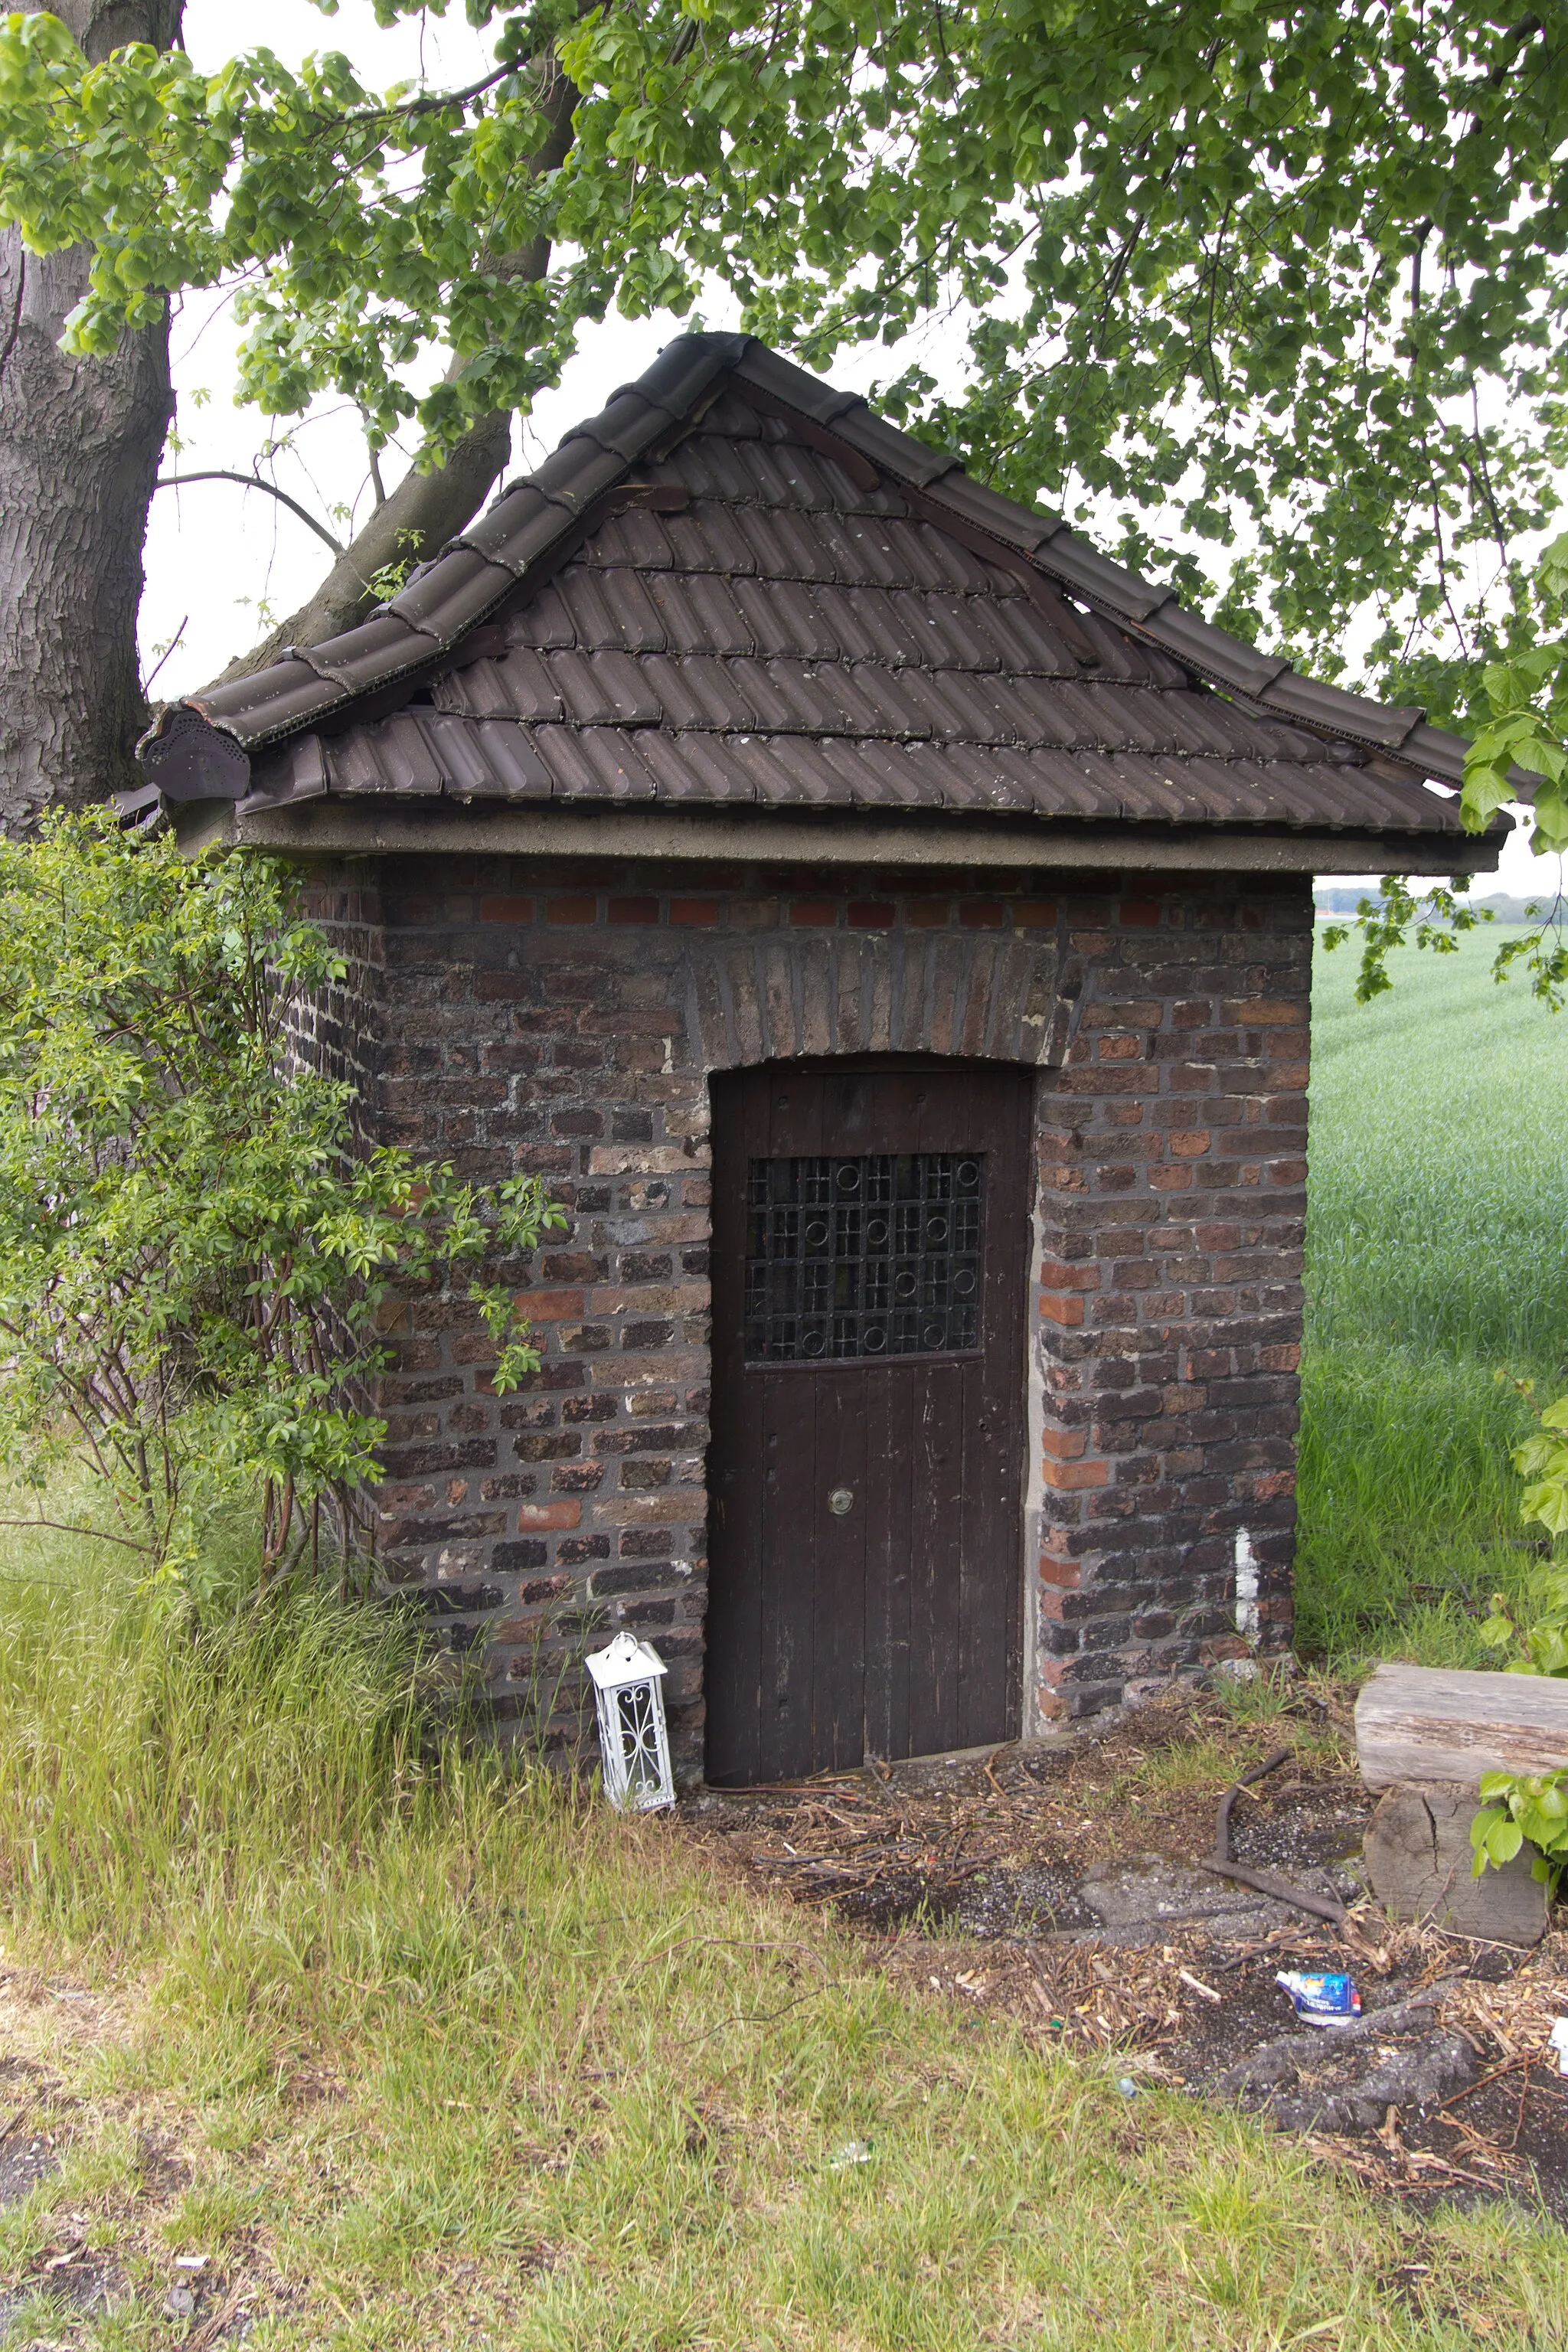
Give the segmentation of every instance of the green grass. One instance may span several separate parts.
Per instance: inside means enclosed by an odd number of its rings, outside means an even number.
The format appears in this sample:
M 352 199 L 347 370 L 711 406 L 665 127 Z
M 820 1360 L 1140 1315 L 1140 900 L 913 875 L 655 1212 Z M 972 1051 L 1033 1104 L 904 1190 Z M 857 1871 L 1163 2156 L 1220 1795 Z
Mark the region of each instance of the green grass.
M 395 1633 L 382 1622 L 304 1600 L 206 1637 L 153 1606 L 89 1546 L 29 1536 L 0 1554 L 0 1845 L 10 1948 L 0 1974 L 0 2020 L 65 2168 L 0 2220 L 0 2279 L 26 2279 L 72 2234 L 118 2263 L 131 2292 L 117 2314 L 83 2329 L 37 2298 L 14 2314 L 12 2344 L 40 2336 L 139 2352 L 176 2340 L 161 2311 L 176 2251 L 207 2253 L 220 2296 L 254 2291 L 253 2348 L 487 2346 L 515 2352 L 983 2352 L 983 2347 L 1415 2347 L 1558 2344 L 1568 2297 L 1568 2240 L 1514 2210 L 1421 2219 L 1374 2205 L 1294 2143 L 1158 2088 L 1121 2097 L 1114 2061 L 1079 2061 L 1017 2029 L 901 1990 L 851 1940 L 812 1915 L 761 1904 L 668 1823 L 626 1822 L 527 1765 L 432 1751 Z M 86 2009 L 54 1998 L 68 1968 L 102 2000 Z M 869 2145 L 869 2161 L 834 2164 L 849 2141 Z
M 1484 1664 L 1474 1608 L 1494 1589 L 1521 1592 L 1534 1557 L 1507 1454 L 1530 1418 L 1510 1381 L 1532 1376 L 1547 1396 L 1568 1385 L 1568 1016 L 1552 1016 L 1517 979 L 1497 987 L 1489 971 L 1502 927 L 1488 927 L 1448 959 L 1406 950 L 1394 960 L 1394 992 L 1364 1008 L 1353 1003 L 1354 947 L 1319 956 L 1314 992 L 1308 1272 L 1308 1343 L 1304 1360 L 1299 1629 L 1302 1646 L 1346 1665 L 1382 1654 L 1429 1663 Z

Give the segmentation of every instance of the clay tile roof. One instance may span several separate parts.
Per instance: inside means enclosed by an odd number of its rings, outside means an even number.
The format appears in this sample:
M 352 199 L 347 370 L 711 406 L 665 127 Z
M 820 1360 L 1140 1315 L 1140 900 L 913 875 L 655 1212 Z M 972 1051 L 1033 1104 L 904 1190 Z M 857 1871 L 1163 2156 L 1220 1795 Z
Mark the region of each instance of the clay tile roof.
M 935 450 L 746 337 L 693 333 L 672 342 L 638 383 L 623 388 L 361 626 L 173 706 L 141 748 L 144 771 L 165 802 L 227 799 L 254 811 L 334 794 L 458 799 L 913 808 L 974 819 L 996 813 L 1147 825 L 1454 837 L 1457 806 L 1424 784 L 1459 782 L 1466 745 L 1410 709 L 1390 708 L 1312 680 L 1183 609 L 1173 596 L 1103 556 L 1057 516 L 1000 497 Z

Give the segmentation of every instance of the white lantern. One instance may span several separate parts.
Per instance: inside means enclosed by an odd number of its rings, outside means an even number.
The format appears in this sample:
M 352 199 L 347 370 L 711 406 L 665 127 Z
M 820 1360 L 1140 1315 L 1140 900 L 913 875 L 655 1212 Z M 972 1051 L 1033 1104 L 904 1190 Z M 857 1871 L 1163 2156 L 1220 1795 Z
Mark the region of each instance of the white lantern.
M 595 1685 L 605 1791 L 611 1803 L 622 1811 L 653 1810 L 673 1803 L 674 1794 L 661 1679 L 668 1670 L 655 1649 L 622 1631 L 604 1650 L 587 1656 L 585 1663 Z

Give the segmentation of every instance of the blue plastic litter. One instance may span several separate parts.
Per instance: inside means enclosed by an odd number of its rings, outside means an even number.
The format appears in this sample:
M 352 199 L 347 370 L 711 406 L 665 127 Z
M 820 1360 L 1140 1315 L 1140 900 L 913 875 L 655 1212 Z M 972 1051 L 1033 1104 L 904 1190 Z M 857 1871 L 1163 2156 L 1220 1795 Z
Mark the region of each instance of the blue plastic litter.
M 1362 1998 L 1352 1978 L 1346 1973 L 1308 1973 L 1291 1970 L 1277 1973 L 1276 1983 L 1289 1995 L 1299 2018 L 1315 2027 L 1333 2027 L 1350 2024 L 1362 2014 Z

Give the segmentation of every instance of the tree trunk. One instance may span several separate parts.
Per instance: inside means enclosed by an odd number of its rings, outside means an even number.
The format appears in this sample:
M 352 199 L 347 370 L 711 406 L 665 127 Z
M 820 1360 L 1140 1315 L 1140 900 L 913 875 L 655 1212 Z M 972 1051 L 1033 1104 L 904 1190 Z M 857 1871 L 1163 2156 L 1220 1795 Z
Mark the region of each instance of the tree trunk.
M 145 719 L 136 635 L 147 512 L 173 408 L 166 323 L 125 338 L 112 358 L 68 358 L 58 347 L 67 315 L 86 292 L 90 255 L 82 247 L 42 257 L 26 252 L 15 229 L 0 230 L 0 833 L 20 834 L 50 804 L 83 805 L 134 781 L 133 745 Z M 49 0 L 94 63 L 133 40 L 170 47 L 179 37 L 184 0 Z M 20 0 L 25 14 L 35 12 L 39 0 Z

